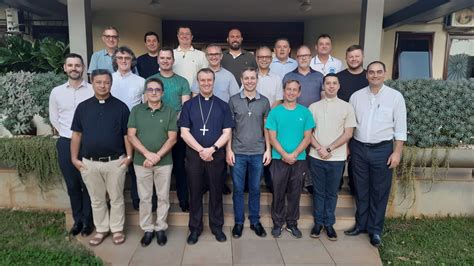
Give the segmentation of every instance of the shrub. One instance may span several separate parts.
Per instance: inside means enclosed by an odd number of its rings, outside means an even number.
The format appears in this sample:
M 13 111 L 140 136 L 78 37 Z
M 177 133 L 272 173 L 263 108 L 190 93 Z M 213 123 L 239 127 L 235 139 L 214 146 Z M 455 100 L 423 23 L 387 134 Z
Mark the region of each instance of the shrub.
M 406 145 L 426 148 L 438 146 L 453 147 L 474 144 L 474 82 L 467 80 L 446 81 L 440 80 L 396 80 L 386 82 L 387 85 L 400 91 L 405 98 L 407 110 L 408 138 Z

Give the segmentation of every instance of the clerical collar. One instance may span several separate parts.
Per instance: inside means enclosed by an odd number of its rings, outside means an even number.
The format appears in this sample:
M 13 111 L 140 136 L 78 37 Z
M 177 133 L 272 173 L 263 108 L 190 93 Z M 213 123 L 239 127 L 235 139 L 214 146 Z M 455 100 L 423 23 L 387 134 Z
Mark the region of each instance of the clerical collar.
M 99 104 L 104 104 L 108 102 L 111 97 L 111 95 L 110 95 L 105 99 L 98 99 L 95 95 L 94 97 Z
M 211 96 L 207 97 L 205 97 L 201 94 L 198 95 L 204 100 L 207 101 L 212 99 L 214 95 L 212 94 Z
M 324 98 L 327 102 L 333 102 L 337 100 L 335 99 L 339 98 L 337 96 L 332 98 L 326 98 L 328 97 Z

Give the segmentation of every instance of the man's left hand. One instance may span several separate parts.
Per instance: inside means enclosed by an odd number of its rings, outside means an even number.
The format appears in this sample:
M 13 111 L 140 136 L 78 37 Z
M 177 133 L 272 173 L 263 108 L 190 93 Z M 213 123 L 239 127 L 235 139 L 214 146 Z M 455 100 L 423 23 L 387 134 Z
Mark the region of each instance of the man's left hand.
M 271 155 L 271 151 L 266 151 L 263 156 L 263 162 L 264 166 L 268 166 L 270 163 L 272 159 Z
M 130 159 L 126 157 L 124 158 L 123 158 L 120 164 L 122 165 L 122 164 L 126 166 L 127 167 L 129 166 L 132 161 L 130 157 Z
M 388 166 L 389 164 L 389 168 L 392 169 L 398 166 L 400 162 L 401 158 L 401 154 L 397 153 L 393 152 L 388 159 L 387 164 Z

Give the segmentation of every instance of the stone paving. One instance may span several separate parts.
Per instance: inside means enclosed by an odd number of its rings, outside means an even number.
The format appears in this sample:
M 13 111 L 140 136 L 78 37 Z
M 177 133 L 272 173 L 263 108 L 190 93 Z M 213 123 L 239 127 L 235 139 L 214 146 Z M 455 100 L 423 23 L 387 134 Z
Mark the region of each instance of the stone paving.
M 284 230 L 281 238 L 275 239 L 270 234 L 270 228 L 265 228 L 268 235 L 264 238 L 257 237 L 248 227 L 244 228 L 243 236 L 239 239 L 232 239 L 230 227 L 224 227 L 224 231 L 227 237 L 227 241 L 222 243 L 217 242 L 214 237 L 206 227 L 197 244 L 191 246 L 186 243 L 189 228 L 182 226 L 172 226 L 167 230 L 168 242 L 165 246 L 157 246 L 156 239 L 147 247 L 143 248 L 139 243 L 143 233 L 138 226 L 128 226 L 126 231 L 127 239 L 124 244 L 117 246 L 113 244 L 111 235 L 99 246 L 90 249 L 108 265 L 246 265 L 382 265 L 378 250 L 370 245 L 367 234 L 351 237 L 345 236 L 342 231 L 337 231 L 339 237 L 338 241 L 329 241 L 323 231 L 320 239 L 313 239 L 309 237 L 310 229 L 302 229 L 303 239 L 295 239 Z M 78 237 L 79 241 L 89 247 L 87 242 L 92 235 L 87 238 Z

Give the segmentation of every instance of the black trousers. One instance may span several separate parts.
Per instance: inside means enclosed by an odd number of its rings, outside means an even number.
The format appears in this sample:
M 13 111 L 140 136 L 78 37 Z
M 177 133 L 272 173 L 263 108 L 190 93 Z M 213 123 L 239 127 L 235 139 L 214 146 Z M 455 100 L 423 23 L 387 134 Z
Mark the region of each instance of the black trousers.
M 351 163 L 354 179 L 354 183 L 356 195 L 356 226 L 361 229 L 365 229 L 370 233 L 381 234 L 383 229 L 386 208 L 389 198 L 392 180 L 392 169 L 389 169 L 387 163 L 389 157 L 393 151 L 393 143 L 391 142 L 379 145 L 367 145 L 356 140 L 352 139 L 350 143 L 351 157 Z
M 71 142 L 70 138 L 60 137 L 57 142 L 56 146 L 58 154 L 58 161 L 60 169 L 64 177 L 72 211 L 73 218 L 75 223 L 82 223 L 89 226 L 93 225 L 91 203 L 89 195 L 80 173 L 71 162 L 71 154 L 70 150 Z
M 301 160 L 292 165 L 287 164 L 281 160 L 273 159 L 270 169 L 273 183 L 272 219 L 275 226 L 282 227 L 286 222 L 287 226 L 291 226 L 296 225 L 300 215 L 299 208 L 300 198 L 305 177 L 308 173 L 306 161 Z M 285 211 L 285 202 L 287 202 L 287 206 Z
M 188 147 L 186 148 L 186 167 L 190 196 L 190 204 L 189 227 L 190 231 L 201 233 L 203 229 L 203 223 L 202 219 L 203 213 L 203 203 L 202 199 L 207 183 L 209 188 L 209 224 L 212 232 L 214 233 L 222 230 L 224 222 L 222 193 L 224 181 L 223 174 L 225 170 L 225 153 L 224 149 L 220 149 L 212 155 L 214 159 L 210 162 L 205 162 L 200 158 L 199 153 Z
M 185 164 L 186 148 L 186 144 L 180 135 L 180 132 L 178 132 L 177 143 L 173 146 L 172 150 L 173 168 L 173 172 L 176 179 L 176 188 L 178 199 L 181 205 L 185 204 L 188 200 L 188 187 L 186 175 Z

